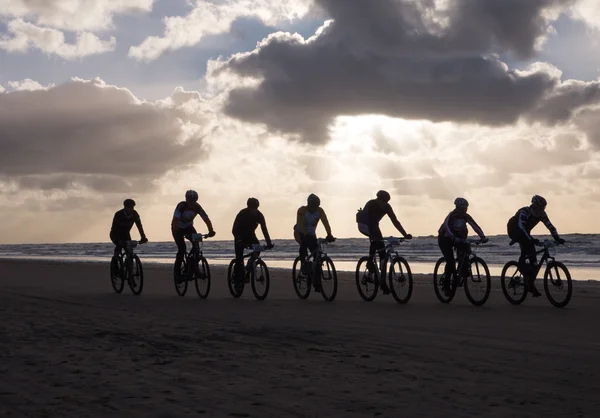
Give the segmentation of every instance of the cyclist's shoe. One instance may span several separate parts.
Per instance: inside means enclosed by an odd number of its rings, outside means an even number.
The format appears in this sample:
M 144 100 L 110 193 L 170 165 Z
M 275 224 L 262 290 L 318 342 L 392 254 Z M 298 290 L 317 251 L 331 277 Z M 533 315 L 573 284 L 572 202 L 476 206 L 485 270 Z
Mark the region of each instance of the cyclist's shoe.
M 537 288 L 536 288 L 534 284 L 530 284 L 530 290 L 529 290 L 533 297 L 536 298 L 542 296 L 542 295 Z
M 443 287 L 442 285 L 442 290 L 445 295 L 445 296 L 449 297 L 451 294 L 450 284 L 449 280 L 446 280 L 445 275 L 442 275 L 441 282 L 442 280 Z
M 369 260 L 367 263 L 367 268 L 370 274 L 375 274 L 376 272 L 376 267 L 374 262 L 372 261 L 374 260 Z

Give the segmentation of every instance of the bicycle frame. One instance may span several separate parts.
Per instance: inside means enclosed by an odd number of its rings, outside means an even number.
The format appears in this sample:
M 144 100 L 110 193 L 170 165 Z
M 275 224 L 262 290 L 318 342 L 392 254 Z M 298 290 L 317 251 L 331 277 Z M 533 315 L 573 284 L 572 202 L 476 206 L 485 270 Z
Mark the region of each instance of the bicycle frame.
M 261 258 L 260 256 L 260 252 L 267 250 L 266 246 L 263 246 L 259 244 L 253 244 L 250 246 L 246 248 L 248 248 L 252 250 L 252 251 L 248 253 L 243 255 L 243 259 L 248 258 L 248 260 L 245 267 L 247 271 L 251 266 L 254 270 L 256 267 L 256 262 Z
M 467 243 L 466 250 L 462 253 L 460 258 L 458 258 L 458 249 L 455 249 L 457 253 L 457 265 L 455 271 L 455 279 L 458 278 L 458 286 L 462 286 L 466 277 L 462 273 L 464 267 L 464 263 L 468 262 L 470 266 L 470 261 L 476 257 L 476 254 L 473 247 L 477 248 L 481 243 L 479 240 L 473 241 L 468 240 Z
M 391 237 L 386 240 L 379 241 L 384 242 L 385 246 L 386 255 L 382 261 L 383 271 L 388 263 L 392 260 L 394 256 L 399 258 L 399 253 L 395 248 L 401 244 L 405 240 L 401 238 L 397 238 Z M 380 266 L 377 262 L 377 252 L 370 258 L 374 263 L 376 267 L 378 272 L 381 272 Z
M 536 279 L 543 265 L 547 265 L 551 261 L 555 261 L 555 257 L 550 254 L 550 248 L 555 246 L 551 242 L 547 241 L 545 241 L 539 245 L 543 248 L 535 252 L 536 256 L 542 254 L 542 257 L 536 265 L 534 278 L 535 276 Z

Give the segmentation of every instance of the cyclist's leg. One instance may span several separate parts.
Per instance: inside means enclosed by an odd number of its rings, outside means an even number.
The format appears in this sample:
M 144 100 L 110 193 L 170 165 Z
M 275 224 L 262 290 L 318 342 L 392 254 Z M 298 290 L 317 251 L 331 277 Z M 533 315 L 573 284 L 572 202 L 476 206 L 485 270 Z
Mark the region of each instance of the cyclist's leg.
M 243 255 L 246 245 L 243 240 L 239 237 L 234 237 L 235 264 L 235 273 L 237 281 L 241 281 L 243 277 L 244 266 L 243 261 Z
M 521 251 L 521 255 L 519 259 L 519 268 L 523 275 L 524 279 L 528 285 L 528 289 L 535 298 L 541 295 L 541 294 L 535 285 L 535 277 L 537 261 L 536 250 L 535 245 L 529 240 L 520 240 L 519 243 Z
M 294 231 L 294 237 L 295 241 L 299 244 L 299 254 L 301 262 L 301 270 L 303 274 L 308 274 L 307 267 L 305 261 L 308 255 L 307 246 L 305 242 L 305 235 L 297 231 Z
M 370 257 L 372 258 L 376 253 L 378 254 L 380 266 L 381 266 L 379 279 L 380 285 L 384 291 L 387 291 L 387 286 L 385 278 L 386 275 L 385 270 L 385 266 L 383 265 L 383 261 L 385 258 L 385 247 L 382 234 L 378 226 L 371 228 L 371 236 Z
M 318 244 L 316 235 L 308 234 L 304 236 L 304 245 L 312 254 L 316 251 Z M 320 290 L 320 274 L 317 274 L 314 278 L 313 284 L 316 290 Z M 313 259 L 313 264 L 317 269 L 317 273 L 320 272 L 319 267 L 315 264 Z
M 450 279 L 454 277 L 455 267 L 455 260 L 453 243 L 452 239 L 442 237 L 438 237 L 438 245 L 443 255 L 445 262 L 444 275 L 446 279 L 444 282 L 444 291 L 450 291 Z
M 176 256 L 174 268 L 175 276 L 179 277 L 181 270 L 181 265 L 186 253 L 186 249 L 185 236 L 188 232 L 190 228 L 186 229 L 178 229 L 172 232 L 173 237 L 178 249 Z

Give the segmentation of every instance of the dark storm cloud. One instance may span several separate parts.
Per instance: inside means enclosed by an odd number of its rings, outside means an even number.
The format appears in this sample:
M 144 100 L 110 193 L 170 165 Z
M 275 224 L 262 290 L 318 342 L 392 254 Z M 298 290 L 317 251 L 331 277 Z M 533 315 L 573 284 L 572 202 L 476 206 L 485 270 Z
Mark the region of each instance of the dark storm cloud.
M 511 124 L 534 109 L 538 110 L 536 117 L 544 119 L 556 117 L 545 115 L 544 110 L 552 111 L 552 104 L 545 107 L 541 104 L 560 84 L 558 77 L 550 71 L 513 72 L 497 57 L 496 53 L 511 53 L 517 57 L 528 58 L 534 54 L 536 42 L 549 30 L 549 23 L 544 16 L 552 8 L 567 7 L 574 2 L 569 0 L 453 0 L 448 10 L 434 10 L 433 0 L 413 1 L 385 0 L 319 0 L 319 4 L 334 21 L 315 39 L 307 43 L 295 36 L 281 33 L 273 35 L 252 53 L 233 56 L 219 71 L 229 70 L 242 76 L 264 79 L 257 88 L 237 88 L 231 91 L 225 109 L 229 115 L 246 121 L 266 124 L 272 131 L 297 134 L 305 141 L 316 143 L 327 141 L 327 126 L 337 115 L 382 114 L 396 117 L 485 124 L 495 126 Z
M 202 147 L 199 139 L 189 141 L 183 145 L 178 142 L 181 132 L 180 115 L 174 110 L 138 102 L 127 90 L 104 86 L 101 82 L 87 82 L 75 81 L 46 90 L 34 91 L 19 91 L 0 95 L 0 180 L 16 182 L 20 187 L 45 190 L 58 189 L 70 189 L 79 186 L 99 191 L 125 191 L 134 187 L 139 191 L 151 189 L 153 180 L 172 170 L 196 162 L 202 157 Z

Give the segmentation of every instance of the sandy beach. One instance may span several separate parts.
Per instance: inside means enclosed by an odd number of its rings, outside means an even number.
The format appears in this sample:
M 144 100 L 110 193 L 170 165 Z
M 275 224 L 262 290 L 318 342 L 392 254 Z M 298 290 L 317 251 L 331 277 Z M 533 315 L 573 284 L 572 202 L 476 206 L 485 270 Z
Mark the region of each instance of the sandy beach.
M 470 305 L 462 290 L 451 305 L 443 305 L 436 300 L 429 278 L 419 275 L 411 301 L 403 306 L 381 293 L 373 303 L 361 301 L 351 275 L 342 275 L 337 300 L 328 304 L 316 293 L 303 302 L 295 296 L 287 270 L 273 270 L 270 296 L 263 302 L 254 300 L 248 288 L 242 299 L 234 300 L 227 291 L 223 267 L 212 267 L 213 285 L 208 300 L 199 300 L 192 285 L 184 298 L 175 295 L 169 266 L 145 265 L 145 288 L 141 297 L 132 296 L 127 287 L 120 296 L 112 292 L 106 264 L 0 261 L 0 417 L 168 417 L 191 416 L 239 417 L 404 417 L 425 416 L 443 417 L 478 416 L 484 417 L 597 416 L 600 405 L 600 334 L 596 320 L 600 314 L 600 285 L 588 282 L 576 282 L 572 302 L 565 310 L 552 307 L 546 298 L 529 299 L 521 306 L 510 306 L 499 291 L 497 279 L 488 303 L 479 309 Z

